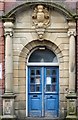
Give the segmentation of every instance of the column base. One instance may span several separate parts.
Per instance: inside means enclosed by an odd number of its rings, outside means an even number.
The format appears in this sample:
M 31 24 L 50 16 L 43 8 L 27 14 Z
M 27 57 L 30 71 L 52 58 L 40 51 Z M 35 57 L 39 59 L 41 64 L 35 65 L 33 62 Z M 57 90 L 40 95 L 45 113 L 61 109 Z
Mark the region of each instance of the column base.
M 69 120 L 77 120 L 78 118 L 77 117 L 76 104 L 76 100 L 77 98 L 76 93 L 72 93 L 72 92 L 68 94 L 66 98 L 67 98 L 67 115 L 66 119 Z
M 16 116 L 14 115 L 15 116 L 9 115 L 4 115 L 0 117 L 1 120 L 16 120 Z
M 66 120 L 78 120 L 77 116 L 73 115 L 68 115 L 66 118 Z
M 14 100 L 16 96 L 12 93 L 4 93 L 4 95 L 2 95 L 3 101 L 3 116 L 1 116 L 1 120 L 6 120 L 4 119 L 11 120 L 15 120 L 16 118 L 14 110 Z

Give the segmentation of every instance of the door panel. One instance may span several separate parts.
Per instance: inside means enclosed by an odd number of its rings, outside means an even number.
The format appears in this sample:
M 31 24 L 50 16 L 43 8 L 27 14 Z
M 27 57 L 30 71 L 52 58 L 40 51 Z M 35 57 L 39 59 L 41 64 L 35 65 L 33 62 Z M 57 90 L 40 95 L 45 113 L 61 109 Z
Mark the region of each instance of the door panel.
M 41 72 L 42 69 L 39 67 L 30 67 L 29 70 L 29 76 L 28 74 L 29 81 L 29 85 L 28 83 L 29 88 L 28 92 L 29 100 L 28 106 L 29 110 L 28 112 L 29 116 L 37 116 L 41 117 L 42 113 L 42 90 L 41 77 L 42 77 Z
M 47 117 L 48 116 L 53 117 L 57 117 L 58 112 L 57 109 L 57 96 L 55 95 L 45 95 L 45 116 Z
M 42 107 L 41 103 L 42 103 L 41 95 L 33 94 L 34 95 L 29 95 L 29 116 L 34 116 L 32 117 L 37 116 L 41 117 L 42 113 L 41 114 L 42 110 L 41 112 Z
M 45 80 L 44 85 L 45 83 L 44 87 L 45 85 L 45 91 L 44 89 L 45 93 L 44 91 L 45 101 L 45 116 L 49 116 L 56 117 L 58 116 L 58 68 L 56 67 L 45 67 L 45 77 L 44 82 Z
M 40 116 L 44 116 L 48 117 L 46 116 L 57 117 L 58 115 L 58 102 L 59 104 L 58 99 L 58 76 L 59 78 L 58 71 L 58 67 L 29 67 L 28 76 L 29 79 L 27 80 L 29 81 L 28 84 L 29 87 L 28 92 L 28 102 L 29 100 L 28 107 L 28 114 L 29 116 L 33 116 L 33 117 L 37 116 L 42 117 Z

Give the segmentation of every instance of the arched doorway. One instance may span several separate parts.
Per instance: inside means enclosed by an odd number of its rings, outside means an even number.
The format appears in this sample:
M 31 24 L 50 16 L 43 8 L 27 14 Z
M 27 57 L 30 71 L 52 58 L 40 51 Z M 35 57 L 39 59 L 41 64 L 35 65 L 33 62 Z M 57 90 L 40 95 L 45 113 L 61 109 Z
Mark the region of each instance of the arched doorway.
M 51 51 L 51 50 L 44 46 L 40 47 L 39 47 L 34 50 L 31 54 L 28 60 L 28 74 L 27 72 L 28 76 L 27 81 L 28 81 L 27 85 L 28 91 L 28 116 L 31 117 L 58 117 L 59 103 L 59 66 L 57 57 L 54 52 Z

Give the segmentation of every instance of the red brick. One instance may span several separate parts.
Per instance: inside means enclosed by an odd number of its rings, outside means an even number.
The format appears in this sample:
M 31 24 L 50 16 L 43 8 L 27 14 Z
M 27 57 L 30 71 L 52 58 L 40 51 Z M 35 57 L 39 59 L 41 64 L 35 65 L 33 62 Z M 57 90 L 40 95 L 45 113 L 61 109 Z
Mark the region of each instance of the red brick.
M 0 86 L 0 89 L 2 89 L 2 83 Z
M 0 11 L 4 11 L 4 3 L 2 2 L 0 2 Z
M 0 62 L 4 61 L 5 57 L 4 59 L 4 54 L 0 54 Z
M 0 28 L 3 28 L 3 22 L 0 22 Z
M 1 80 L 0 81 L 0 86 L 4 86 L 4 82 L 5 83 L 3 79 Z
M 5 74 L 4 70 L 3 72 L 2 70 L 2 79 L 4 83 Z
M 0 41 L 3 41 L 4 40 L 4 36 L 0 36 Z
M 3 71 L 5 68 L 5 66 L 3 62 L 2 65 Z
M 2 93 L 3 95 L 4 93 L 4 88 L 3 86 Z
M 0 46 L 4 46 L 4 41 L 0 41 Z
M 1 37 L 4 33 L 3 29 L 1 27 L 0 29 L 0 35 Z
M 0 53 L 4 53 L 4 46 L 0 46 Z
M 76 7 L 78 7 L 78 1 L 76 4 Z

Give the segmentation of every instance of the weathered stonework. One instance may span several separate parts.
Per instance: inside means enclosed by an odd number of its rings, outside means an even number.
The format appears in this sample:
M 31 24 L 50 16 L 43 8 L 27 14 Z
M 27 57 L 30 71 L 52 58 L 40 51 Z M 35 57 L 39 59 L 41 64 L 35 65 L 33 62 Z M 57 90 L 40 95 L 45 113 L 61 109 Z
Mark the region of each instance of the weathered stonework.
M 9 56 L 12 55 L 10 60 L 7 62 L 6 59 L 7 57 L 5 57 L 5 71 L 6 77 L 5 75 L 5 93 L 13 93 L 17 96 L 10 96 L 7 100 L 8 95 L 4 96 L 3 99 L 3 117 L 4 115 L 3 120 L 6 114 L 15 115 L 18 117 L 20 119 L 27 117 L 27 93 L 26 89 L 27 85 L 27 69 L 28 61 L 29 57 L 31 54 L 35 49 L 36 48 L 44 46 L 53 51 L 56 55 L 58 59 L 59 65 L 59 116 L 57 117 L 62 118 L 62 119 L 66 117 L 67 113 L 67 111 L 70 107 L 68 106 L 70 102 L 70 100 L 67 102 L 66 96 L 68 95 L 69 89 L 71 87 L 69 84 L 70 81 L 69 66 L 71 60 L 69 60 L 70 54 L 69 50 L 70 52 L 71 45 L 69 48 L 70 42 L 70 40 L 68 34 L 69 27 L 69 23 L 70 19 L 67 22 L 68 17 L 71 18 L 74 18 L 71 13 L 64 9 L 65 8 L 60 7 L 60 4 L 54 4 L 50 3 L 44 4 L 47 2 L 42 2 L 42 4 L 38 1 L 33 3 L 23 4 L 20 2 L 17 3 L 12 1 L 5 4 L 5 12 L 7 13 L 9 9 L 9 8 L 13 7 L 18 6 L 18 3 L 21 4 L 19 7 L 13 9 L 15 10 L 7 14 L 7 21 L 8 25 L 13 25 L 9 23 L 13 19 L 10 17 L 15 17 L 14 25 L 13 29 L 9 29 L 13 26 L 9 26 L 9 28 L 5 25 L 6 26 L 5 30 L 6 36 L 8 36 L 7 40 L 11 38 L 12 36 L 12 41 L 9 41 L 12 46 L 8 46 L 6 50 L 8 49 L 8 52 L 12 51 L 11 52 L 11 54 L 9 53 L 11 55 L 9 55 L 5 52 L 8 57 L 9 59 Z M 3 51 L 3 53 L 1 53 L 1 56 L 4 57 L 4 42 L 1 42 L 0 45 L 0 52 Z M 75 89 L 75 84 L 76 83 L 72 82 L 72 87 L 74 84 L 74 91 Z M 73 99 L 73 103 L 76 102 L 76 98 L 75 101 Z M 13 108 L 13 104 L 15 104 L 15 108 Z M 74 26 L 75 22 L 75 20 L 72 25 Z M 73 46 L 74 44 L 73 43 L 72 48 L 76 49 Z M 3 33 L 2 29 L 0 33 Z M 4 18 L 5 23 L 6 25 L 6 21 Z M 10 116 L 10 120 L 11 118 L 13 116 Z M 9 51 L 8 47 L 9 48 L 11 49 Z M 3 9 L 1 6 L 1 10 Z M 10 63 L 8 66 L 9 61 Z M 14 120 L 15 118 L 15 116 L 14 115 Z M 70 53 L 73 54 L 73 52 Z M 6 79 L 6 78 L 10 78 L 8 79 Z M 14 101 L 15 98 L 15 103 Z M 75 111 L 76 113 L 76 108 Z
M 43 39 L 43 37 L 45 30 L 47 27 L 48 25 L 49 27 L 50 22 L 50 18 L 49 13 L 47 9 L 48 8 L 46 8 L 42 5 L 38 5 L 34 10 L 33 14 L 32 15 L 33 22 L 35 26 L 36 31 L 39 37 L 39 39 Z
M 17 115 L 20 113 L 20 115 L 25 117 L 25 112 L 22 112 L 26 110 L 26 106 L 24 104 L 26 100 L 26 91 L 25 89 L 27 76 L 26 75 L 26 69 L 28 57 L 32 49 L 33 49 L 38 46 L 46 46 L 50 49 L 55 52 L 59 60 L 59 78 L 60 76 L 59 85 L 59 89 L 60 97 L 59 95 L 60 116 L 60 118 L 63 110 L 63 116 L 64 118 L 66 115 L 66 111 L 63 109 L 66 109 L 67 108 L 63 106 L 66 106 L 66 97 L 68 90 L 69 76 L 68 72 L 69 68 L 68 66 L 69 66 L 68 62 L 69 58 L 69 41 L 67 32 L 68 26 L 66 22 L 64 24 L 64 16 L 63 16 L 55 11 L 52 11 L 50 14 L 52 15 L 51 24 L 49 27 L 49 28 L 46 29 L 44 37 L 45 40 L 41 41 L 37 40 L 38 38 L 34 30 L 33 28 L 32 30 L 32 26 L 29 25 L 29 21 L 27 21 L 26 17 L 29 18 L 30 17 L 32 12 L 28 12 L 28 10 L 26 11 L 29 13 L 23 12 L 23 13 L 21 17 L 17 14 L 17 17 L 15 24 L 16 25 L 14 29 L 13 45 L 13 50 L 14 72 L 14 91 L 17 95 L 16 100 L 15 98 L 15 103 L 19 105 L 14 108 L 20 112 L 17 112 L 16 111 Z M 58 23 L 57 15 L 60 19 Z M 30 22 L 31 24 L 32 18 L 29 19 L 31 20 Z M 26 19 L 26 22 L 24 22 L 24 19 Z M 20 107 L 20 102 L 22 103 Z M 19 101 L 20 98 L 21 100 L 22 101 Z M 24 106 L 23 108 L 22 106 L 23 104 Z M 30 9 L 29 9 L 30 11 L 32 10 Z M 19 22 L 16 22 L 18 21 L 19 19 Z M 15 82 L 16 79 L 17 82 Z M 26 16 L 27 15 L 28 15 L 28 17 Z M 19 24 L 22 23 L 24 24 Z M 61 35 L 59 34 L 62 33 Z M 33 38 L 34 35 L 34 40 Z M 65 26 L 67 27 L 64 27 Z M 20 74 L 21 73 L 23 74 Z

